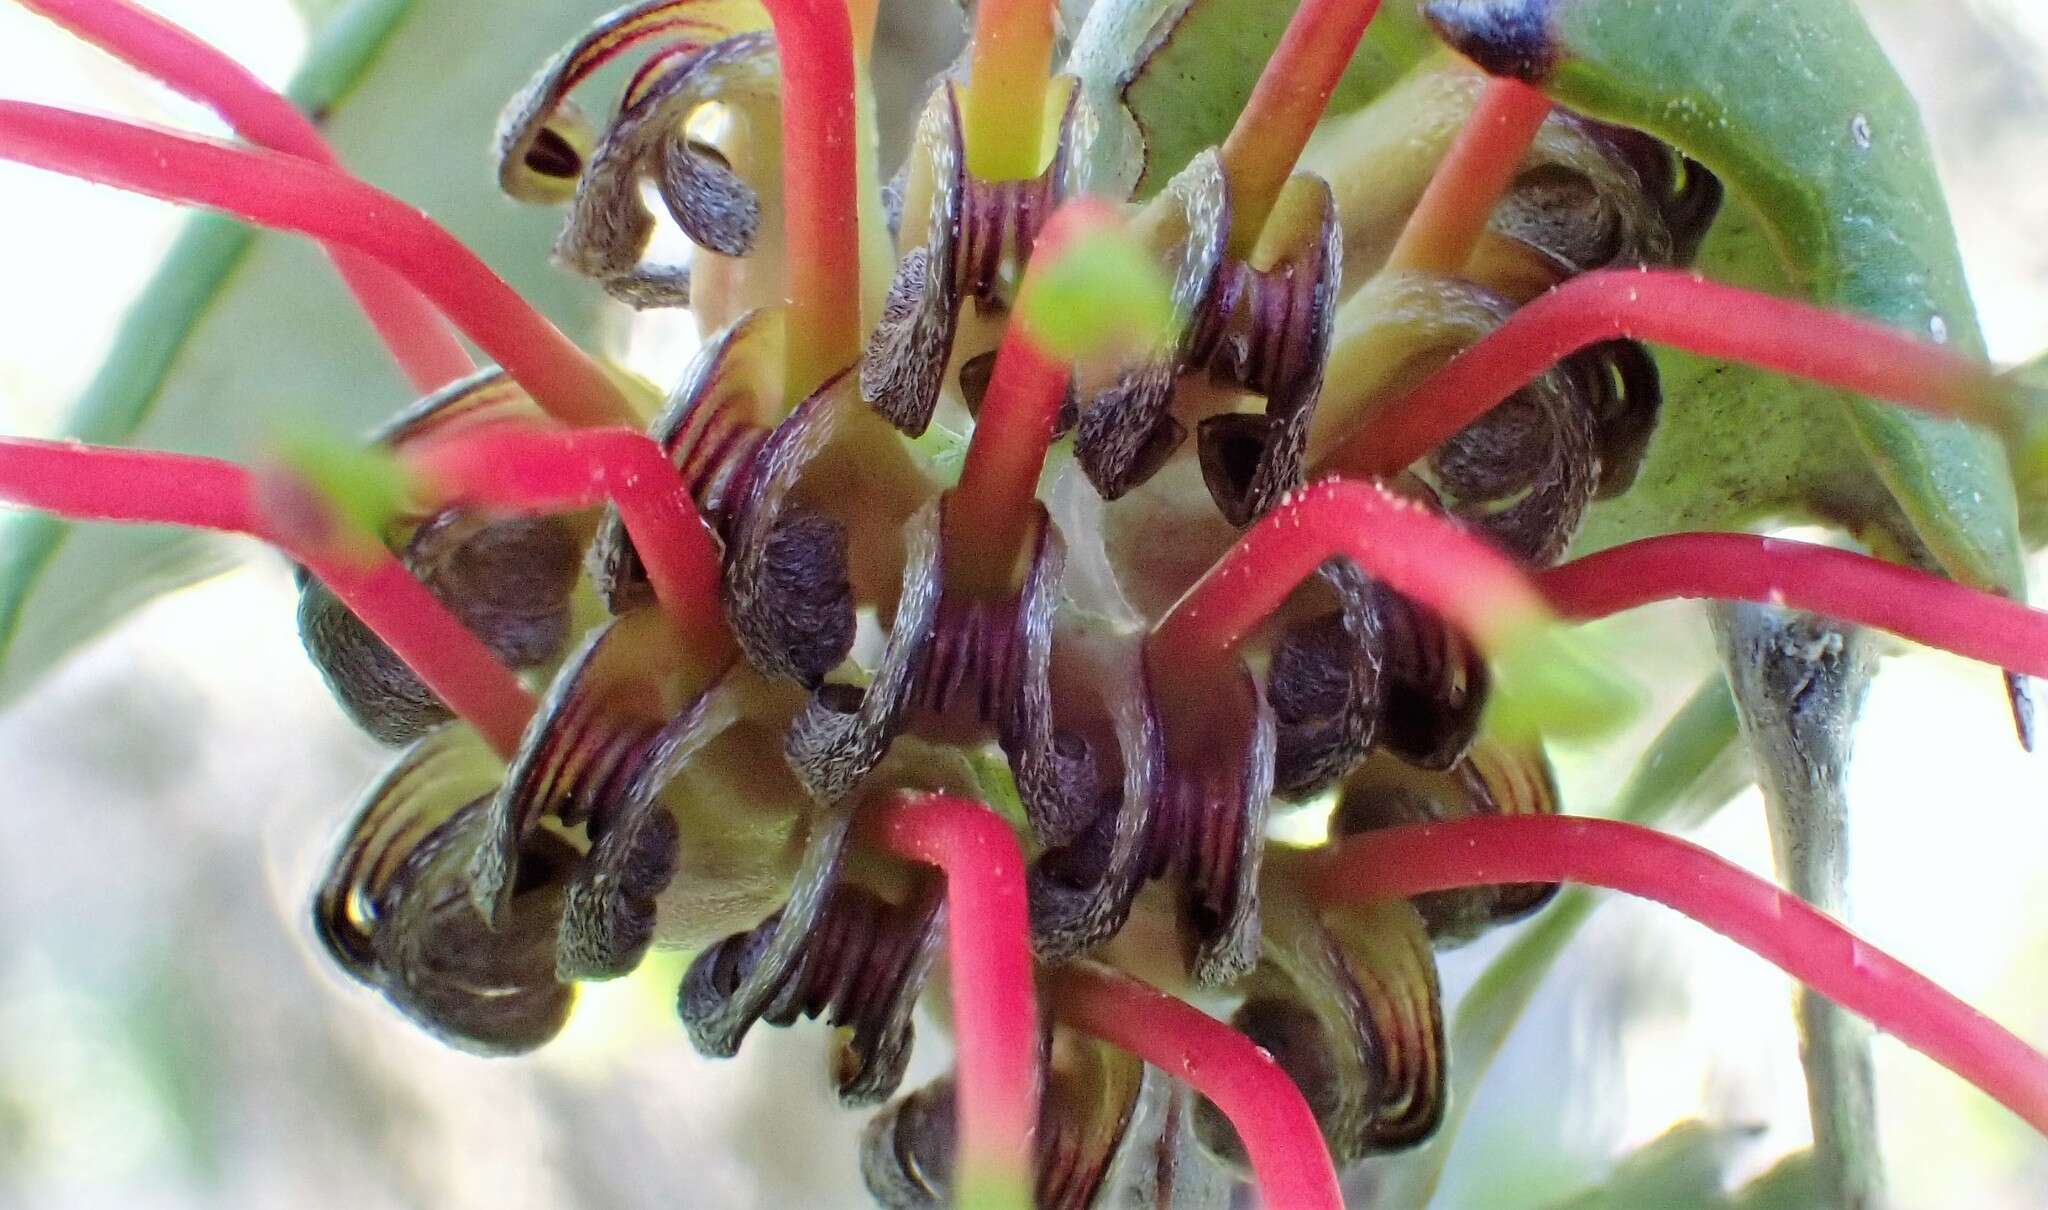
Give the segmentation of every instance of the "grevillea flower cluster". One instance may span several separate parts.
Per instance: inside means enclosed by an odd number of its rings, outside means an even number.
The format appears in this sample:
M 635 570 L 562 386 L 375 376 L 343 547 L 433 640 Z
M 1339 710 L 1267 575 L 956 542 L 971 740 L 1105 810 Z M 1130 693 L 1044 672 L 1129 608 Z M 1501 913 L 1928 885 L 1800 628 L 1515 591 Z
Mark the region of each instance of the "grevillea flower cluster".
M 652 386 L 579 350 L 427 217 L 348 175 L 304 117 L 216 52 L 121 0 L 20 0 L 224 115 L 241 141 L 221 142 L 0 100 L 0 155 L 322 241 L 421 397 L 354 451 L 310 446 L 267 466 L 21 439 L 0 440 L 0 498 L 74 517 L 249 533 L 296 561 L 304 645 L 350 718 L 400 753 L 357 808 L 314 900 L 318 936 L 336 963 L 450 1045 L 493 1055 L 529 1051 L 561 1030 L 579 983 L 628 975 L 656 944 L 694 953 L 676 1003 L 694 1047 L 731 1056 L 756 1026 L 825 1020 L 838 1040 L 829 1082 L 844 1104 L 875 1107 L 862 1170 L 885 1206 L 1222 1205 L 1247 1173 L 1269 1206 L 1336 1206 L 1341 1169 L 1428 1138 L 1444 1117 L 1448 1063 L 1435 952 L 1541 909 L 1562 880 L 1612 887 L 1665 902 L 1721 930 L 2048 1128 L 2048 1060 L 1810 907 L 1688 845 L 1632 824 L 1564 817 L 1543 741 L 1601 733 L 1629 699 L 1572 636 L 1569 624 L 1678 596 L 1773 602 L 1880 628 L 2024 675 L 2048 675 L 2048 615 L 1950 580 L 1846 551 L 1734 533 L 1673 533 L 1562 562 L 1592 503 L 1629 492 L 1669 400 L 1646 342 L 1744 362 L 2025 440 L 2017 409 L 1987 365 L 1872 321 L 1702 280 L 1686 270 L 1725 199 L 1715 170 L 1651 136 L 1554 106 L 1545 3 L 1434 1 L 1423 8 L 1447 49 L 1423 58 L 1379 114 L 1416 130 L 1352 140 L 1323 108 L 1377 10 L 1376 0 L 1303 0 L 1229 135 L 1163 182 L 1132 179 L 1115 123 L 1060 66 L 1055 4 L 981 0 L 967 55 L 929 88 L 907 160 L 883 181 L 867 82 L 875 0 L 650 0 L 606 16 L 509 100 L 494 144 L 501 189 L 563 215 L 553 258 L 632 308 L 687 308 L 704 340 L 680 381 Z M 902 1088 L 921 1004 L 951 1031 L 958 1070 L 929 1088 Z M 1268 840 L 1280 810 L 1328 820 L 1319 844 Z M 591 97 L 598 69 L 634 58 L 617 97 Z M 683 264 L 650 252 L 668 225 L 694 245 Z

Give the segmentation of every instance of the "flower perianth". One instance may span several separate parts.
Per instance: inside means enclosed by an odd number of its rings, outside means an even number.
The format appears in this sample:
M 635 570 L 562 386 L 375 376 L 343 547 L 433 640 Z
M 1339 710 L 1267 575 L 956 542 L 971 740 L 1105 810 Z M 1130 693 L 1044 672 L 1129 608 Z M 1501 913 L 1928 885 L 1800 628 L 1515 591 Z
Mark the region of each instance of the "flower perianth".
M 218 209 L 255 224 L 293 232 L 363 252 L 403 275 L 527 390 L 540 406 L 567 424 L 633 423 L 636 416 L 622 393 L 604 371 L 469 250 L 422 211 L 328 166 L 276 152 L 242 147 L 27 102 L 0 101 L 0 157 L 179 203 Z
M 18 0 L 24 5 L 187 97 L 210 107 L 241 137 L 254 144 L 340 169 L 341 164 L 311 119 L 239 63 L 181 27 L 123 0 Z M 415 389 L 424 394 L 473 372 L 471 358 L 430 302 L 395 273 L 363 253 L 343 246 L 331 250 L 335 264 L 367 317 Z
M 846 0 L 764 0 L 775 28 L 782 65 L 782 107 L 785 205 L 790 311 L 785 398 L 793 406 L 835 373 L 854 363 L 860 352 L 860 248 L 853 36 Z
M 1617 890 L 1669 906 L 1721 933 L 1960 1075 L 2044 1133 L 2048 1133 L 2048 1057 L 1799 898 L 1699 847 L 1645 827 L 1620 821 L 1558 816 L 1476 817 L 1371 831 L 1352 836 L 1320 862 L 1310 881 L 1311 892 L 1327 904 L 1407 896 L 1461 887 L 1528 882 L 1572 881 Z
M 2015 428 L 2010 405 L 1988 367 L 1868 320 L 1716 283 L 1677 270 L 1600 270 L 1571 280 L 1519 309 L 1504 324 L 1411 392 L 1375 413 L 1331 455 L 1328 469 L 1364 477 L 1395 473 L 1424 456 L 1566 355 L 1602 341 L 1625 338 L 1671 345 L 1702 356 L 1738 361 L 2005 432 Z
M 1283 187 L 1380 4 L 1380 0 L 1302 0 L 1221 149 L 1223 168 L 1229 183 L 1232 210 L 1231 253 L 1248 258 Z
M 964 118 L 968 171 L 984 181 L 1029 180 L 1044 168 L 1045 103 L 1051 67 L 1056 0 L 985 0 L 976 7 L 971 65 Z
M 419 489 L 443 503 L 466 503 L 523 512 L 562 512 L 615 503 L 645 566 L 655 595 L 700 672 L 707 677 L 728 666 L 738 651 L 724 618 L 720 590 L 721 557 L 718 542 L 696 507 L 688 487 L 656 442 L 635 430 L 611 427 L 561 431 L 501 423 L 444 439 L 422 441 L 404 450 L 404 463 L 419 480 Z
M 1540 90 L 1510 77 L 1489 80 L 1473 113 L 1435 173 L 1388 257 L 1388 270 L 1457 275 L 1469 259 L 1518 166 L 1550 112 L 1552 103 Z
M 1739 600 L 1784 606 L 1871 626 L 1932 646 L 2036 676 L 2048 676 L 2048 613 L 1920 571 L 1854 552 L 1819 545 L 1742 533 L 1684 533 L 1647 538 L 1615 547 L 1536 573 L 1537 586 L 1562 615 L 1575 619 L 1599 618 L 1656 601 L 1681 598 Z
M 942 794 L 910 793 L 872 810 L 863 823 L 878 841 L 901 856 L 939 867 L 945 873 L 953 1018 L 957 1037 L 960 1148 L 955 1186 L 958 1204 L 996 1210 L 1026 1210 L 1032 1203 L 1033 1142 L 1042 1091 L 1040 1045 L 1023 853 L 1011 826 L 983 804 Z
M 1336 1173 L 1316 1119 L 1299 1090 L 1271 1056 L 1235 1030 L 1186 1003 L 1137 980 L 1088 963 L 1077 963 L 1055 971 L 1049 978 L 1053 1003 L 1062 1019 L 1088 1033 L 1134 1053 L 1168 1075 L 1187 1082 L 1213 1102 L 1235 1128 L 1248 1153 L 1262 1205 L 1290 1210 L 1338 1210 L 1344 1205 Z
M 81 520 L 172 525 L 244 534 L 274 545 L 317 576 L 459 716 L 472 725 L 502 756 L 514 752 L 536 703 L 517 678 L 370 534 L 353 531 L 337 512 L 321 507 L 320 493 L 294 481 L 267 485 L 245 467 L 211 458 L 18 438 L 0 438 L 0 500 Z

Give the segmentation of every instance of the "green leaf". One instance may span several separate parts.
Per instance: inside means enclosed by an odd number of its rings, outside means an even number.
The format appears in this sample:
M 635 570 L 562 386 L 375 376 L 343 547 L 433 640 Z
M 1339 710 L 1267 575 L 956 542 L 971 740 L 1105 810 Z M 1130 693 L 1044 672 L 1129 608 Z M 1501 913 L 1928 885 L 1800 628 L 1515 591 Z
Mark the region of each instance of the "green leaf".
M 1713 1125 L 1695 1120 L 1681 1123 L 1621 1160 L 1605 1184 L 1555 1204 L 1552 1210 L 1639 1210 L 1644 1207 L 1656 1207 L 1660 1210 L 1730 1210 L 1732 1204 L 1724 1190 L 1725 1171 L 1734 1151 L 1754 1137 L 1754 1129 Z
M 1735 1210 L 1807 1210 L 1828 1204 L 1823 1199 L 1816 1162 L 1811 1150 L 1792 1153 L 1739 1191 L 1734 1202 Z
M 1683 1122 L 1621 1160 L 1607 1182 L 1556 1204 L 1551 1210 L 1639 1210 L 1648 1206 L 1663 1210 L 1812 1210 L 1816 1207 L 1839 1205 L 1875 1206 L 1876 1201 L 1849 1203 L 1828 1200 L 1821 1188 L 1812 1151 L 1800 1151 L 1788 1156 L 1763 1175 L 1732 1194 L 1725 1190 L 1727 1170 L 1732 1154 L 1754 1138 L 1756 1130 L 1716 1125 L 1694 1120 Z
M 1641 698 L 1635 686 L 1611 670 L 1605 660 L 1577 633 L 1560 625 L 1544 624 L 1496 651 L 1493 661 L 1493 690 L 1488 703 L 1487 726 L 1508 736 L 1547 737 L 1564 741 L 1597 739 L 1618 729 L 1637 711 Z
M 2016 389 L 2024 420 L 2024 429 L 2032 438 L 2018 469 L 2020 518 L 2023 535 L 2030 549 L 2048 545 L 2048 352 L 2009 372 L 2005 377 Z
M 1700 266 L 1709 276 L 1770 288 L 1775 285 L 1981 358 L 1984 350 L 1931 153 L 1913 100 L 1850 0 L 1441 0 L 1432 10 L 1453 43 L 1483 64 L 1532 77 L 1560 102 L 1597 117 L 1641 128 L 1681 148 L 1721 176 L 1738 202 L 1710 238 Z M 1637 490 L 1595 519 L 1583 541 L 1595 546 L 1672 528 L 1742 524 L 1782 515 L 1816 517 L 1842 525 L 1898 558 L 1928 556 L 1964 583 L 2017 594 L 2024 586 L 2012 479 L 1999 441 L 1986 433 L 1880 403 L 1794 385 L 1747 370 L 1666 357 L 1666 414 Z
M 1485 1075 L 1548 972 L 1599 901 L 1593 892 L 1576 886 L 1564 890 L 1480 976 L 1459 1003 L 1445 1052 L 1454 1056 L 1448 1110 L 1442 1126 L 1427 1144 L 1387 1164 L 1379 1204 L 1396 1210 L 1419 1210 L 1430 1201 L 1454 1148 L 1460 1126 L 1475 1099 Z M 1735 796 L 1749 777 L 1737 741 L 1737 720 L 1733 699 L 1718 675 L 1700 686 L 1649 746 L 1612 807 L 1612 816 L 1638 823 L 1682 828 L 1695 824 Z
M 1101 127 L 1088 158 L 1093 192 L 1147 196 L 1159 189 L 1203 149 L 1222 142 L 1299 3 L 1294 0 L 1097 0 L 1078 34 L 1067 69 L 1080 78 L 1084 95 L 1100 115 Z M 1362 107 L 1412 67 L 1435 44 L 1420 18 L 1420 0 L 1386 0 L 1329 103 L 1332 116 Z
M 256 234 L 224 218 L 193 218 L 121 328 L 107 362 L 73 410 L 65 434 L 87 441 L 139 445 L 250 461 L 275 434 L 309 426 L 328 432 L 365 430 L 405 404 L 412 394 L 317 248 L 295 237 Z M 553 268 L 546 258 L 560 215 L 513 204 L 497 194 L 485 156 L 498 110 L 545 58 L 611 4 L 606 0 L 353 0 L 322 28 L 289 91 L 296 104 L 326 119 L 328 131 L 350 168 L 443 221 L 576 339 L 593 335 L 603 305 L 596 289 Z M 71 526 L 37 514 L 0 518 L 0 704 L 17 697 L 62 657 L 145 601 L 228 566 L 235 548 L 217 538 L 150 527 Z

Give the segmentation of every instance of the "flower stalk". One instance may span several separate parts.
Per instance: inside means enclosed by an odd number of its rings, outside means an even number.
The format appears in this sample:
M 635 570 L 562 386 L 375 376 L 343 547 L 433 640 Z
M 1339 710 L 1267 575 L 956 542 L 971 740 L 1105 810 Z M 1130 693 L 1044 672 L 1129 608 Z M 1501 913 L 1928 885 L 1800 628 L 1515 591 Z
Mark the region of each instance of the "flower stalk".
M 1464 269 L 1484 233 L 1494 211 L 1553 106 L 1545 94 L 1518 79 L 1499 77 L 1488 80 L 1472 115 L 1439 166 L 1390 253 L 1386 269 L 1454 276 Z
M 1323 903 L 1348 903 L 1465 887 L 1536 881 L 1571 881 L 1616 890 L 1671 907 L 1731 939 L 1953 1071 L 2044 1132 L 2048 1132 L 2048 1058 L 1935 984 L 1795 896 L 1698 846 L 1645 827 L 1620 821 L 1562 816 L 1476 817 L 1372 831 L 1353 836 L 1322 860 L 1310 877 L 1311 892 Z
M 1083 962 L 1063 967 L 1050 976 L 1051 993 L 1058 1016 L 1079 1029 L 1129 1051 L 1173 1077 L 1189 1083 L 1217 1106 L 1232 1123 L 1248 1154 L 1263 1205 L 1291 1210 L 1340 1210 L 1343 1201 L 1334 1166 L 1314 1116 L 1302 1094 L 1272 1057 L 1236 1030 L 1176 998 L 1128 976 Z
M 242 138 L 256 145 L 342 170 L 342 164 L 309 118 L 239 63 L 177 25 L 122 0 L 18 0 L 23 5 L 183 95 L 212 109 Z M 329 249 L 337 269 L 398 366 L 418 392 L 425 394 L 474 371 L 474 362 L 430 302 L 400 276 L 371 257 L 344 245 Z
M 510 758 L 536 705 L 533 698 L 510 670 L 370 534 L 352 531 L 335 511 L 321 508 L 318 494 L 296 481 L 267 485 L 245 467 L 211 458 L 20 438 L 0 438 L 0 500 L 81 520 L 170 525 L 243 534 L 277 547 L 320 579 L 458 715 L 475 728 L 499 754 Z M 280 496 L 289 497 L 289 509 L 278 508 Z
M 1032 1205 L 1033 1141 L 1042 1089 L 1039 1055 L 1040 1042 L 1023 855 L 1015 833 L 1003 819 L 981 803 L 944 794 L 908 793 L 884 803 L 863 822 L 875 839 L 899 856 L 939 867 L 945 874 L 953 1018 L 958 1039 L 959 1115 L 958 1204 L 995 1210 L 1027 1210 Z
M 32 103 L 0 100 L 0 158 L 183 204 L 218 209 L 245 221 L 357 250 L 400 272 L 555 417 L 569 424 L 633 423 L 634 411 L 607 373 L 469 250 L 422 211 L 325 165 L 277 152 L 241 147 Z
M 1989 368 L 1871 321 L 1710 281 L 1677 270 L 1602 270 L 1574 278 L 1516 311 L 1505 323 L 1412 391 L 1373 414 L 1334 451 L 1326 466 L 1340 473 L 1365 477 L 1394 474 L 1424 456 L 1564 357 L 1601 341 L 1626 338 L 1671 345 L 1697 355 L 1741 362 L 1924 411 L 2005 431 L 2013 426 L 2006 399 Z

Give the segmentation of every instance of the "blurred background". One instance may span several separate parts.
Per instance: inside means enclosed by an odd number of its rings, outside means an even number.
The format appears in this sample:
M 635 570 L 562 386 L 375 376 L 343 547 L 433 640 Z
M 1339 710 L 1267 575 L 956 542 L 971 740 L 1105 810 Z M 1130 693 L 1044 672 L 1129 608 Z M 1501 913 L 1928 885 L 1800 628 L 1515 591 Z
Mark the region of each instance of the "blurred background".
M 348 804 L 388 756 L 345 725 L 299 648 L 284 565 L 253 551 L 240 567 L 156 603 L 73 658 L 0 717 L 0 1206 L 44 1209 L 316 1206 L 595 1210 L 860 1205 L 855 1142 L 864 1117 L 829 1107 L 822 1028 L 758 1029 L 734 1062 L 694 1056 L 672 1014 L 679 958 L 656 958 L 635 979 L 589 988 L 565 1036 L 530 1059 L 484 1062 L 443 1050 L 333 971 L 311 946 L 307 895 Z M 1549 1206 L 1602 1179 L 1620 1157 L 1691 1118 L 1717 1124 L 1730 1180 L 1756 1174 L 1810 1141 L 1786 980 L 1759 960 L 1654 906 L 1606 901 L 1556 971 L 1480 1092 L 1436 1206 L 1513 1209 Z M 2048 1044 L 2048 766 L 2016 751 L 1995 676 L 1973 665 L 1903 649 L 1888 659 L 1873 695 L 1853 776 L 1856 927 L 2025 1038 Z M 2033 0 L 1868 0 L 1871 19 L 1923 102 L 1994 357 L 2011 362 L 2039 352 L 2048 324 L 2048 13 Z M 0 165 L 6 287 L 0 291 L 0 432 L 51 433 L 104 357 L 119 319 L 181 227 L 172 208 Z M 1912 1051 L 1877 1041 L 1881 1126 L 1897 1205 L 2037 1208 L 2048 1203 L 2048 1147 L 2015 1119 Z M 211 118 L 10 5 L 0 4 L 0 93 L 218 132 Z M 299 61 L 318 2 L 167 0 L 152 5 L 280 83 Z M 1640 677 L 1682 687 L 1712 665 L 1704 618 L 1674 607 L 1609 628 Z M 430 110 L 402 116 L 434 137 L 438 172 L 463 191 L 488 193 L 487 127 L 465 128 Z M 886 0 L 900 97 L 948 55 L 949 27 Z M 1761 808 L 1753 792 L 1720 814 L 1698 838 L 1755 869 L 1770 868 Z M 1568 809 L 1598 809 L 1614 796 L 1617 763 L 1563 753 Z M 690 334 L 653 326 L 613 333 L 642 367 L 660 375 L 688 350 Z M 1462 987 L 1499 941 L 1447 957 L 1446 980 Z M 911 1087 L 945 1065 L 924 1046 Z

